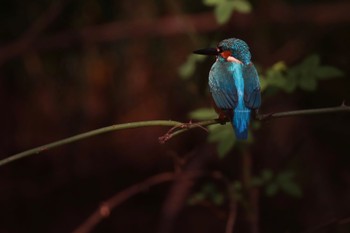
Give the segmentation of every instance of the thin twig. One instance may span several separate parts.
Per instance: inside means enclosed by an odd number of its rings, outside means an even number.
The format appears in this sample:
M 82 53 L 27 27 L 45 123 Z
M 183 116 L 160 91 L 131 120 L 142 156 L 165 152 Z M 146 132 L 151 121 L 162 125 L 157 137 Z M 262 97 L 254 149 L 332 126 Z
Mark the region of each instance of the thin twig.
M 229 179 L 220 172 L 214 172 L 212 176 L 212 177 L 222 181 L 225 185 L 227 190 L 227 197 L 229 201 L 229 211 L 227 219 L 226 228 L 225 233 L 233 233 L 234 228 L 236 220 L 237 212 L 237 200 L 234 187 L 231 183 Z
M 272 118 L 280 118 L 287 117 L 304 115 L 321 114 L 329 113 L 346 112 L 350 112 L 350 106 L 345 105 L 344 101 L 340 106 L 334 107 L 324 108 L 312 109 L 298 110 L 294 111 L 290 111 L 274 113 L 265 114 L 257 115 L 256 117 L 257 119 L 262 121 L 265 120 Z
M 183 123 L 179 125 L 177 125 L 171 128 L 167 133 L 162 136 L 158 138 L 160 143 L 164 143 L 173 137 L 187 131 L 188 130 L 192 128 L 200 128 L 208 132 L 207 128 L 204 127 L 207 126 L 218 123 L 218 120 L 216 119 L 213 120 L 203 121 L 194 123 L 191 121 L 188 123 Z
M 237 214 L 237 202 L 234 198 L 231 193 L 227 194 L 231 196 L 227 197 L 229 198 L 229 212 L 226 225 L 226 229 L 225 232 L 228 233 L 233 233 L 234 228 Z

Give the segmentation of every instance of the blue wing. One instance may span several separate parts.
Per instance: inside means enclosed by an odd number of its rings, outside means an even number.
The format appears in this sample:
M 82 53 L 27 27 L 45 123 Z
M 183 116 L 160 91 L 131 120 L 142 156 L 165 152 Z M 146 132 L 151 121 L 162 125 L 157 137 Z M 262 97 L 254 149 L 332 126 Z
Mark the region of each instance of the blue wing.
M 250 108 L 251 109 L 256 109 L 260 107 L 261 103 L 261 99 L 260 84 L 258 74 L 255 67 L 251 62 L 250 64 L 246 65 L 245 64 L 243 68 L 244 88 L 244 100 L 246 107 Z
M 212 67 L 209 74 L 209 85 L 211 93 L 215 103 L 219 108 L 224 109 L 234 109 L 237 104 L 237 91 L 234 80 L 231 73 L 225 63 L 215 62 Z M 226 64 L 229 65 L 229 63 Z

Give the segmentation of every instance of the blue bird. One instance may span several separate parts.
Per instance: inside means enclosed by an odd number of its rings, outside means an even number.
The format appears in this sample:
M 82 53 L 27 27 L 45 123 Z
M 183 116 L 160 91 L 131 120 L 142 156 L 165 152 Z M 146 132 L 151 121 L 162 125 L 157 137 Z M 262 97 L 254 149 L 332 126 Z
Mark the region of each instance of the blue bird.
M 222 41 L 218 44 L 217 48 L 207 48 L 194 51 L 195 54 L 210 55 L 216 55 L 216 62 L 213 64 L 209 73 L 209 86 L 211 94 L 216 106 L 221 111 L 219 119 L 223 117 L 231 119 L 237 140 L 245 140 L 248 136 L 248 129 L 250 118 L 251 110 L 257 110 L 261 104 L 261 97 L 259 77 L 255 67 L 251 61 L 251 56 L 248 45 L 242 40 L 234 38 L 230 38 Z

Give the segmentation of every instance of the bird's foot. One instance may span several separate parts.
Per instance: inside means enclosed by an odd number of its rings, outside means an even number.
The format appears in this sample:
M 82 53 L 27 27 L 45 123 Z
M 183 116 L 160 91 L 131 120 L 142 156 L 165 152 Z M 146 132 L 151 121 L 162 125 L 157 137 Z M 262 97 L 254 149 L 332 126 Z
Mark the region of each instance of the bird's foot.
M 221 112 L 220 113 L 217 119 L 216 120 L 222 125 L 224 125 L 228 122 L 230 122 L 230 120 L 225 113 Z
M 182 123 L 175 126 L 169 129 L 167 133 L 164 135 L 158 138 L 160 143 L 164 143 L 174 136 L 175 134 L 181 130 L 184 130 L 189 129 L 194 127 L 198 127 L 208 132 L 208 129 L 201 125 L 202 124 L 194 123 L 191 120 L 187 123 Z

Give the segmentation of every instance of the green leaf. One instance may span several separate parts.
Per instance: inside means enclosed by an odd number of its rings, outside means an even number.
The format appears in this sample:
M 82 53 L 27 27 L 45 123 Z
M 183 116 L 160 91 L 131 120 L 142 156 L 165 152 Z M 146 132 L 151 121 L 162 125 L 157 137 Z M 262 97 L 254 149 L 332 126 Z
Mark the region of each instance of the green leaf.
M 247 13 L 251 12 L 251 7 L 252 9 L 250 2 L 246 0 L 203 0 L 204 5 L 211 6 L 215 6 L 214 12 L 216 19 L 219 24 L 223 24 L 227 22 L 230 18 L 234 10 L 235 10 L 242 13 Z
M 265 77 L 264 79 L 264 76 L 260 75 L 259 75 L 259 78 L 261 91 L 263 91 L 268 87 L 268 83 Z
M 301 65 L 303 69 L 312 69 L 316 67 L 320 64 L 320 59 L 319 55 L 313 54 L 309 56 L 302 61 Z
M 178 72 L 181 78 L 185 80 L 186 79 L 187 79 L 193 75 L 195 71 L 196 65 L 197 62 L 202 61 L 205 59 L 205 56 L 201 56 L 193 55 L 192 54 L 188 56 L 186 62 L 181 65 L 178 70 Z
M 294 178 L 295 174 L 293 171 L 285 171 L 280 173 L 279 173 L 276 178 L 277 182 L 281 183 L 285 182 L 289 182 L 290 181 Z
M 217 144 L 217 150 L 219 158 L 224 158 L 227 154 L 233 147 L 236 141 L 236 139 L 234 136 L 232 128 L 229 124 L 225 125 L 217 125 L 209 127 L 209 132 L 208 141 L 211 142 L 216 142 Z
M 231 186 L 232 186 L 232 188 L 236 191 L 242 191 L 242 183 L 239 181 L 234 181 Z
M 251 181 L 251 185 L 254 187 L 258 186 L 262 186 L 264 183 L 263 179 L 262 179 L 259 177 L 253 177 Z
M 287 69 L 287 67 L 284 61 L 280 61 L 276 63 L 270 68 L 276 71 L 286 71 Z
M 254 130 L 256 130 L 260 128 L 261 126 L 261 121 L 257 121 L 255 120 L 251 122 L 251 128 Z
M 323 67 L 319 67 L 315 72 L 316 77 L 319 79 L 327 79 L 337 77 L 343 76 L 345 74 L 342 71 L 337 68 L 330 66 L 321 66 Z
M 189 117 L 192 119 L 199 120 L 205 120 L 217 118 L 217 115 L 214 109 L 210 108 L 199 108 L 189 113 Z
M 195 63 L 189 60 L 186 61 L 188 62 L 186 62 L 179 67 L 178 72 L 181 78 L 183 79 L 187 79 L 194 74 L 195 68 Z
M 249 2 L 245 0 L 233 0 L 235 1 L 231 1 L 234 3 L 233 8 L 235 10 L 236 10 L 241 13 L 247 13 L 251 12 L 252 7 L 251 6 L 250 2 Z
M 315 91 L 317 87 L 317 83 L 316 79 L 315 79 L 311 76 L 307 76 L 309 77 L 301 77 L 299 80 L 299 85 L 301 89 L 308 91 Z
M 211 199 L 214 204 L 219 206 L 219 205 L 223 204 L 224 200 L 224 195 L 221 193 L 217 192 L 213 194 L 211 198 Z
M 209 183 L 205 184 L 202 188 L 202 192 L 206 193 L 207 194 L 211 194 L 217 192 L 215 185 L 212 183 Z
M 245 143 L 250 144 L 254 142 L 254 138 L 252 133 L 250 129 L 248 129 L 248 137 L 246 141 L 242 141 Z
M 243 195 L 242 184 L 240 181 L 235 181 L 229 185 L 230 194 L 233 194 L 236 200 L 237 201 L 241 201 L 243 199 Z
M 234 136 L 232 128 L 230 124 L 225 124 L 227 125 L 212 125 L 208 127 L 209 131 L 208 141 L 211 142 L 216 142 L 217 144 L 217 148 L 219 157 L 222 158 L 227 154 L 234 145 L 236 140 Z
M 290 181 L 291 182 L 286 182 L 280 183 L 280 186 L 281 190 L 282 190 L 289 195 L 294 197 L 299 198 L 302 196 L 302 192 L 299 186 L 295 183 Z
M 189 205 L 193 205 L 197 204 L 202 201 L 205 200 L 206 196 L 206 194 L 202 192 L 199 192 L 193 195 L 188 199 L 188 203 Z
M 294 74 L 293 76 L 292 73 L 288 72 L 286 78 L 286 85 L 284 86 L 284 90 L 288 93 L 290 93 L 294 91 L 296 89 L 297 85 L 297 78 Z
M 264 169 L 261 173 L 261 177 L 264 182 L 270 181 L 272 179 L 273 175 L 273 174 L 272 170 L 268 169 Z
M 226 125 L 214 125 L 210 126 L 209 131 L 208 141 L 211 142 L 219 142 L 224 140 L 232 134 L 232 127 L 228 124 Z
M 234 146 L 235 142 L 234 140 L 227 140 L 219 142 L 217 149 L 218 151 L 218 155 L 220 159 L 224 158 L 228 153 Z
M 203 4 L 207 6 L 214 6 L 219 4 L 224 1 L 226 0 L 203 0 Z
M 223 24 L 227 22 L 230 18 L 232 14 L 234 7 L 234 3 L 232 2 L 226 1 L 222 1 L 224 2 L 221 2 L 215 7 L 214 12 L 216 19 L 219 24 Z
M 284 88 L 286 85 L 286 80 L 284 76 L 281 71 L 272 69 L 269 69 L 266 73 L 266 74 L 268 85 L 275 86 L 282 88 Z
M 269 76 L 267 77 L 269 77 L 268 81 L 269 85 L 276 86 L 282 88 L 284 88 L 286 85 L 286 81 L 284 77 L 280 72 L 272 71 L 268 74 Z
M 286 76 L 287 67 L 285 63 L 282 61 L 275 63 L 273 66 L 266 71 L 266 76 L 267 86 L 274 86 L 286 91 L 292 89 L 290 88 L 294 88 L 287 82 L 289 81 Z
M 268 184 L 265 188 L 265 194 L 270 197 L 274 196 L 278 191 L 279 190 L 279 186 L 275 183 L 272 183 Z

